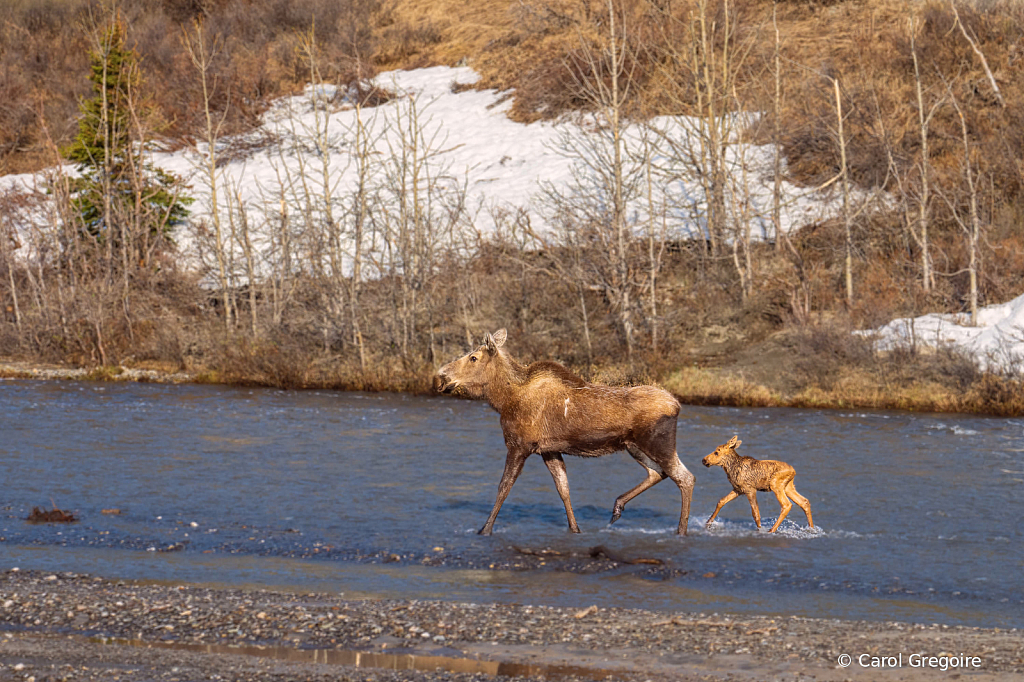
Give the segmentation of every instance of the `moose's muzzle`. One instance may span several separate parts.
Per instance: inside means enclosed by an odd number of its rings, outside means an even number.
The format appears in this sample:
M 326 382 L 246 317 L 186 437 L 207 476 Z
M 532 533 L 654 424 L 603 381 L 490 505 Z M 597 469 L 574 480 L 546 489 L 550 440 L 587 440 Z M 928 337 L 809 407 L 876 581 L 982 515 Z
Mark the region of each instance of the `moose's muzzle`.
M 433 385 L 433 390 L 438 393 L 444 393 L 451 389 L 454 385 L 454 382 L 451 382 L 449 378 L 440 373 L 433 377 L 432 383 Z

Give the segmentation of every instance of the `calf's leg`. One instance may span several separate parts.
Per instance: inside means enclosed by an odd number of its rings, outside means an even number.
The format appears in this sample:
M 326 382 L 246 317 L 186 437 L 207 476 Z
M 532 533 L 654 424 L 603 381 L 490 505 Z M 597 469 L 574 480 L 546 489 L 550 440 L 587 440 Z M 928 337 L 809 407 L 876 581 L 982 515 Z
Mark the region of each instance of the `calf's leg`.
M 790 481 L 786 487 L 786 493 L 804 512 L 808 521 L 809 527 L 813 528 L 814 526 L 812 518 L 811 506 L 808 500 L 797 492 L 792 481 Z
M 545 463 L 554 481 L 556 488 L 565 508 L 570 531 L 574 533 L 580 533 L 573 511 L 570 498 L 567 473 L 564 461 L 560 453 L 549 453 L 542 455 Z
M 520 474 L 528 454 L 510 449 L 507 456 L 504 471 L 500 482 L 496 501 L 488 518 L 478 534 L 483 535 L 491 535 L 499 510 L 507 497 L 514 483 Z
M 773 526 L 769 531 L 769 533 L 774 533 L 791 510 L 792 505 L 787 496 L 784 487 L 775 487 L 773 490 L 780 504 L 781 509 L 779 517 Z
M 755 521 L 756 526 L 758 530 L 761 530 L 761 520 L 758 506 L 756 498 L 756 491 L 753 491 L 745 493 L 751 507 L 752 515 Z
M 730 491 L 727 495 L 720 499 L 713 514 L 709 518 L 706 523 L 706 528 L 709 528 L 721 509 L 729 502 L 740 496 L 734 491 Z

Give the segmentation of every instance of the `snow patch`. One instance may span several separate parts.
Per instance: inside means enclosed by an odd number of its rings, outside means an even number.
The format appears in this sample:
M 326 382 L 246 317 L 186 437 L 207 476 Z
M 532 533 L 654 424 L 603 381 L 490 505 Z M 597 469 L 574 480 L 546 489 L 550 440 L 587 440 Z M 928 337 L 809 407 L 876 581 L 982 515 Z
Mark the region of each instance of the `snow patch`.
M 394 155 L 414 101 L 424 141 L 432 141 L 438 153 L 425 160 L 428 175 L 465 189 L 470 232 L 481 237 L 494 232 L 500 213 L 522 216 L 537 234 L 553 233 L 540 207 L 544 189 L 567 193 L 579 171 L 558 145 L 584 148 L 594 143 L 595 122 L 583 114 L 554 122 L 516 123 L 506 116 L 512 103 L 509 92 L 464 90 L 453 86 L 476 83 L 480 76 L 469 67 L 443 67 L 387 72 L 376 77 L 376 85 L 397 95 L 379 107 L 362 109 L 363 124 L 378 159 Z M 276 101 L 266 114 L 259 129 L 243 136 L 218 140 L 218 214 L 225 225 L 237 220 L 241 204 L 253 235 L 258 269 L 274 257 L 279 227 L 287 215 L 288 229 L 300 236 L 305 215 L 327 223 L 323 197 L 330 197 L 334 221 L 345 220 L 357 179 L 353 139 L 357 118 L 352 87 L 310 84 L 301 95 Z M 665 206 L 674 229 L 669 239 L 703 235 L 706 208 L 699 178 L 693 170 L 684 168 L 678 158 L 700 148 L 695 119 L 663 116 L 653 122 L 672 143 L 654 151 L 654 165 L 662 170 L 654 203 Z M 727 150 L 733 205 L 742 206 L 733 220 L 752 227 L 752 240 L 771 236 L 774 146 L 743 144 L 736 138 Z M 185 179 L 195 200 L 189 225 L 178 230 L 175 239 L 186 266 L 211 271 L 209 235 L 200 225 L 210 220 L 213 204 L 204 165 L 205 144 L 194 149 L 152 152 L 152 163 Z M 782 183 L 781 227 L 785 232 L 839 214 L 835 194 Z M 0 191 L 32 192 L 44 201 L 42 174 L 0 177 Z M 643 145 L 643 131 L 638 125 L 626 130 L 626 148 L 638 151 Z M 631 219 L 642 229 L 647 209 L 646 197 L 628 208 Z M 240 244 L 233 244 L 234 284 L 244 281 Z M 37 216 L 18 221 L 20 231 L 47 223 L 42 209 Z M 758 117 L 754 112 L 739 115 L 731 127 L 738 131 Z M 309 210 L 311 196 L 319 203 Z
M 1024 294 L 1006 303 L 992 305 L 979 309 L 977 317 L 977 326 L 969 326 L 970 319 L 968 314 L 930 314 L 914 318 L 899 318 L 878 329 L 854 332 L 860 336 L 874 337 L 877 350 L 890 350 L 901 347 L 932 347 L 952 346 L 965 350 L 976 358 L 982 368 L 997 371 L 1019 372 L 1024 366 Z

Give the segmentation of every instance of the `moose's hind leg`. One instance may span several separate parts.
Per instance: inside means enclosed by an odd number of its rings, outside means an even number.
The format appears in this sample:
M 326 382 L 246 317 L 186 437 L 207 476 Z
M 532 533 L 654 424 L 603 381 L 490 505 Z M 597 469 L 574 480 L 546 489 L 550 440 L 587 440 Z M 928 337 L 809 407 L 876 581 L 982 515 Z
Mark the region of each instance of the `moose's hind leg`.
M 693 491 L 695 483 L 695 476 L 682 464 L 677 455 L 673 452 L 674 463 L 666 467 L 667 476 L 673 480 L 679 488 L 681 496 L 681 505 L 680 518 L 677 530 L 677 535 L 688 535 L 688 522 Z
M 663 415 L 641 433 L 637 434 L 637 445 L 648 458 L 669 478 L 679 487 L 681 495 L 681 507 L 679 524 L 677 528 L 677 535 L 686 535 L 694 485 L 696 478 L 680 460 L 676 451 L 676 415 Z
M 625 505 L 631 500 L 667 477 L 666 473 L 652 467 L 657 465 L 644 454 L 639 448 L 632 444 L 627 444 L 627 451 L 647 472 L 647 478 L 638 485 L 616 498 L 613 508 L 610 523 L 615 523 L 620 517 Z
M 554 481 L 556 488 L 565 508 L 568 523 L 570 531 L 574 533 L 580 533 L 572 508 L 566 468 L 564 461 L 560 453 L 550 453 L 542 455 L 545 463 Z

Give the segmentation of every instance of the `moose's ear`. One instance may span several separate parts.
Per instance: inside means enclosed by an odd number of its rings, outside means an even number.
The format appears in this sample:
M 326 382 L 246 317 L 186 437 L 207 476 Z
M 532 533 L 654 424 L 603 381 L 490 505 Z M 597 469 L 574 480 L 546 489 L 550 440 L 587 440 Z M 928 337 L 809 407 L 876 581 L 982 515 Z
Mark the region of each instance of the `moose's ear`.
M 484 343 L 489 353 L 496 354 L 498 350 L 505 342 L 507 335 L 506 330 L 503 328 L 492 334 L 486 332 Z
M 728 442 L 725 447 L 729 447 L 734 448 L 739 446 L 740 442 L 738 438 L 738 435 L 734 435 Z
M 736 440 L 736 442 L 732 449 L 734 449 L 739 448 L 742 443 L 742 441 L 740 440 Z

